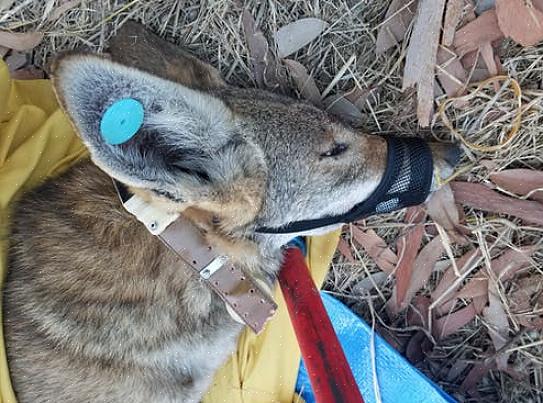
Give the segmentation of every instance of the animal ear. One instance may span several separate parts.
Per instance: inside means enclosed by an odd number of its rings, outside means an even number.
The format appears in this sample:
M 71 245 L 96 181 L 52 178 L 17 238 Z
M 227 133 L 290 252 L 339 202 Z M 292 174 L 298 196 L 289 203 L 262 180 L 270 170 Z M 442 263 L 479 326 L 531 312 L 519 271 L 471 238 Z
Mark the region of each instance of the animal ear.
M 126 21 L 110 41 L 108 51 L 113 60 L 127 66 L 133 67 L 184 85 L 190 88 L 203 90 L 224 87 L 225 83 L 216 69 L 210 65 L 201 61 L 177 45 L 168 42 L 150 31 L 143 25 L 134 21 Z
M 82 55 L 68 55 L 56 62 L 53 78 L 55 89 L 60 101 L 88 149 L 94 162 L 111 176 L 132 187 L 148 189 L 167 195 L 171 198 L 186 201 L 201 199 L 215 188 L 251 175 L 251 171 L 262 172 L 261 161 L 255 159 L 255 153 L 235 130 L 232 113 L 222 101 L 215 97 L 96 56 Z M 133 136 L 122 144 L 110 144 L 101 132 L 101 123 L 105 112 L 117 102 L 129 98 L 143 107 L 143 123 Z

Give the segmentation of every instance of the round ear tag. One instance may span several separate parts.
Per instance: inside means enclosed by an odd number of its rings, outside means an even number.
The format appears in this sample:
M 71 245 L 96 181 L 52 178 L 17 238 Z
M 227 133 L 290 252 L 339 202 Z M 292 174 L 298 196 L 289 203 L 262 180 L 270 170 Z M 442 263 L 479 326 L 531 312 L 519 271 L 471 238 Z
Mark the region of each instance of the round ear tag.
M 126 98 L 115 102 L 106 110 L 101 119 L 100 128 L 101 134 L 107 144 L 116 145 L 122 144 L 132 138 L 143 124 L 144 112 L 143 105 L 137 100 L 130 98 Z

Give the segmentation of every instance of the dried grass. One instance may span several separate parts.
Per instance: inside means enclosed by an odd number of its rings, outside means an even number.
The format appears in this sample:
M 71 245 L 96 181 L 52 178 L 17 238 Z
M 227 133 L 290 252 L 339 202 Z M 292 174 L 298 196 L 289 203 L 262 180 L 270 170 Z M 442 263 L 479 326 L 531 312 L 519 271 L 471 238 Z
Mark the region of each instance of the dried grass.
M 43 31 L 46 39 L 32 52 L 34 64 L 46 67 L 56 53 L 75 48 L 82 48 L 96 52 L 104 51 L 111 36 L 128 18 L 141 21 L 169 40 L 181 44 L 203 59 L 216 66 L 230 83 L 243 87 L 254 87 L 241 21 L 242 9 L 249 9 L 270 43 L 279 27 L 302 17 L 319 17 L 330 24 L 324 35 L 290 57 L 303 64 L 322 90 L 332 93 L 351 90 L 354 86 L 374 88 L 366 103 L 364 124 L 367 131 L 384 134 L 415 135 L 449 141 L 455 140 L 437 117 L 432 130 L 418 131 L 413 93 L 401 93 L 402 73 L 406 52 L 403 44 L 380 57 L 375 57 L 375 44 L 378 25 L 383 21 L 389 2 L 333 0 L 269 2 L 224 0 L 220 1 L 134 0 L 130 1 L 110 0 L 98 1 L 82 0 L 78 6 L 58 15 L 59 0 L 23 0 L 15 2 L 10 11 L 0 12 L 0 29 L 20 32 Z M 515 337 L 504 347 L 511 353 L 510 364 L 527 375 L 519 382 L 500 371 L 493 371 L 478 384 L 478 398 L 469 397 L 460 387 L 472 363 L 480 362 L 493 347 L 484 321 L 479 317 L 452 335 L 438 342 L 418 367 L 460 400 L 484 402 L 523 402 L 543 400 L 543 348 L 540 331 L 521 331 L 508 309 Z M 518 137 L 507 147 L 489 155 L 468 150 L 460 178 L 477 182 L 488 182 L 489 165 L 495 168 L 516 167 L 543 170 L 543 124 L 541 116 L 543 93 L 543 46 L 522 48 L 508 42 L 499 50 L 504 68 L 522 86 L 524 105 L 531 105 L 524 112 Z M 362 280 L 379 271 L 374 262 L 353 241 L 352 248 L 357 264 L 347 263 L 340 256 L 334 262 L 326 286 L 370 322 L 374 315 L 377 328 L 402 350 L 417 328 L 408 325 L 404 316 L 392 322 L 384 306 L 391 294 L 393 280 L 389 279 L 371 291 L 357 286 Z M 541 246 L 543 229 L 525 225 L 519 220 L 466 209 L 467 226 L 471 232 L 470 242 L 493 256 L 499 251 L 514 246 L 537 244 Z M 403 226 L 403 211 L 367 219 L 364 226 L 374 229 L 392 248 Z M 487 104 L 483 100 L 456 118 L 457 125 L 475 121 Z M 511 110 L 512 102 L 505 97 L 496 100 L 492 108 L 503 114 Z M 419 294 L 429 295 L 442 275 L 437 269 Z M 532 273 L 543 273 L 543 252 L 541 248 L 533 257 Z M 502 300 L 506 302 L 513 287 L 496 281 Z M 499 130 L 499 123 L 488 118 L 486 130 Z M 468 247 L 450 246 L 455 256 L 461 255 Z M 428 233 L 424 236 L 424 244 L 434 237 Z M 460 301 L 455 308 L 466 306 L 469 301 Z M 436 267 L 444 268 L 446 256 Z M 349 228 L 343 236 L 350 242 Z

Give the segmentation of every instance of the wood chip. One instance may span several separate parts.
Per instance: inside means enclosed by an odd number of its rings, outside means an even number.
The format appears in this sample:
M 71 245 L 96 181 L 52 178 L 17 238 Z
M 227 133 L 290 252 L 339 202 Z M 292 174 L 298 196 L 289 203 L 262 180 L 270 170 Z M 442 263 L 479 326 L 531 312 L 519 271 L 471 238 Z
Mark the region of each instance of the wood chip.
M 496 0 L 496 11 L 498 23 L 501 30 L 504 34 L 523 46 L 531 46 L 536 44 L 543 40 L 543 12 L 533 6 L 532 2 L 527 2 L 524 0 Z
M 454 97 L 463 95 L 464 92 L 468 83 L 468 75 L 461 62 L 459 57 L 452 51 L 444 47 L 439 47 L 437 55 L 437 62 L 438 66 L 437 73 L 438 80 L 448 96 Z
M 321 94 L 313 78 L 308 73 L 306 68 L 300 63 L 294 60 L 288 59 L 284 59 L 283 62 L 286 65 L 293 80 L 302 97 L 315 105 L 320 106 L 321 104 Z
M 443 27 L 443 32 L 442 41 L 443 45 L 448 46 L 452 45 L 457 27 L 461 19 L 463 10 L 465 5 L 465 0 L 448 0 Z
M 498 75 L 498 69 L 494 55 L 494 50 L 491 44 L 488 42 L 483 44 L 482 44 L 480 49 L 482 58 L 486 65 L 489 72 L 490 76 L 494 76 Z M 495 82 L 495 90 L 499 92 L 499 83 Z
M 328 26 L 327 23 L 317 18 L 304 18 L 281 27 L 274 35 L 275 41 L 277 47 L 278 57 L 283 58 L 297 51 L 321 35 Z
M 473 21 L 458 30 L 455 36 L 453 44 L 457 54 L 461 57 L 468 53 L 476 50 L 486 43 L 492 43 L 503 38 L 504 36 L 498 24 L 498 20 L 495 10 L 492 9 L 485 12 Z
M 429 127 L 433 110 L 434 94 L 434 84 L 435 68 L 438 45 L 441 29 L 441 23 L 445 4 L 445 0 L 421 0 L 410 41 L 409 47 L 407 52 L 402 89 L 404 90 L 413 86 L 417 87 L 417 116 L 420 127 Z
M 406 0 L 393 0 L 388 9 L 384 21 L 380 25 L 376 41 L 376 53 L 378 56 L 382 54 L 392 47 L 395 46 L 403 40 L 408 29 L 415 15 L 415 11 L 419 0 L 414 0 L 410 1 Z
M 489 212 L 511 215 L 520 218 L 527 223 L 539 225 L 543 225 L 543 204 L 533 201 L 523 200 L 519 200 L 504 196 L 492 190 L 481 184 L 464 182 L 452 182 L 451 185 L 455 198 L 456 202 L 470 207 Z
M 44 34 L 40 32 L 12 33 L 13 32 L 0 31 L 0 46 L 19 51 L 23 51 L 32 49 L 41 43 L 42 39 L 43 41 Z
M 528 169 L 510 169 L 490 174 L 490 180 L 501 188 L 509 192 L 528 197 L 529 198 L 543 203 L 543 171 L 535 171 Z
M 492 75 L 489 71 L 487 65 L 484 61 L 481 48 L 486 45 L 481 45 L 481 47 L 474 51 L 468 53 L 461 58 L 461 62 L 465 69 L 465 70 L 469 71 L 469 79 L 470 83 L 474 83 L 483 81 L 491 77 Z M 495 54 L 494 46 L 498 46 L 498 43 L 502 41 L 502 38 L 492 44 L 494 56 L 494 61 L 498 74 L 503 74 L 503 68 L 499 56 Z
M 418 205 L 406 209 L 404 221 L 409 224 L 416 224 L 411 227 L 397 240 L 396 244 L 397 254 L 399 262 L 396 268 L 396 277 L 399 270 L 403 289 L 402 291 L 402 300 L 405 295 L 411 274 L 416 255 L 421 246 L 424 229 L 422 224 L 426 221 L 427 215 L 422 206 Z M 398 279 L 393 289 L 392 295 L 387 302 L 386 307 L 388 314 L 392 317 L 397 316 L 400 311 L 398 301 Z
M 494 54 L 494 50 L 491 44 L 487 42 L 481 45 L 480 49 L 480 53 L 483 60 L 487 68 L 490 78 L 499 74 L 498 68 L 498 64 L 496 61 L 496 55 Z M 498 92 L 500 88 L 499 84 L 496 80 L 493 84 L 495 92 Z

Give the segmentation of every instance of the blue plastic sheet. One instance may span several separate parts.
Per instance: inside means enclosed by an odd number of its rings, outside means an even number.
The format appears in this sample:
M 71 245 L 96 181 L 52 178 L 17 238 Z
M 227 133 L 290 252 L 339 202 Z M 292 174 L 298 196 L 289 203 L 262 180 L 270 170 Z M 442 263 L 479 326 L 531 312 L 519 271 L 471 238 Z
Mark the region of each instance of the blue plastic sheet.
M 375 363 L 378 388 L 382 403 L 450 403 L 457 402 L 412 365 L 376 333 L 374 337 L 375 349 Z M 345 353 L 363 397 L 366 403 L 377 403 L 376 399 L 371 357 L 371 329 L 365 322 L 342 303 L 325 292 L 321 292 L 324 305 Z M 296 385 L 296 392 L 302 396 L 307 403 L 315 402 L 307 372 L 302 359 Z

